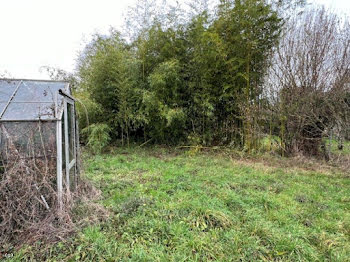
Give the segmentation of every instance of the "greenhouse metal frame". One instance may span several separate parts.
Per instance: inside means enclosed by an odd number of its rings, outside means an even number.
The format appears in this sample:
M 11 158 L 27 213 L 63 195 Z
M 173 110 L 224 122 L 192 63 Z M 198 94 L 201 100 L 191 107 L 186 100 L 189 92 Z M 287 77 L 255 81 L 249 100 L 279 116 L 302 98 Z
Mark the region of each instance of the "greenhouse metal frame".
M 57 186 L 58 200 L 61 201 L 63 190 L 71 191 L 76 187 L 78 179 L 79 169 L 78 161 L 79 157 L 79 144 L 78 125 L 76 120 L 75 101 L 71 94 L 69 83 L 62 81 L 33 80 L 27 79 L 0 79 L 0 154 L 3 161 L 7 161 L 7 154 L 10 146 L 15 149 L 21 158 L 39 158 L 44 156 L 56 168 L 50 172 L 57 172 Z

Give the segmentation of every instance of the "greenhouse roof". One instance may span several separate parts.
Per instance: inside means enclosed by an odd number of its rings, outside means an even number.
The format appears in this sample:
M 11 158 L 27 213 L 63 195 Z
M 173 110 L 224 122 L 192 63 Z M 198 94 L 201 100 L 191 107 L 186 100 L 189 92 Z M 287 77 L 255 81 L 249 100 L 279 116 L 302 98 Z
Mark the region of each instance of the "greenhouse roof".
M 70 94 L 69 89 L 69 83 L 61 81 L 32 80 L 10 79 L 0 79 L 0 121 L 19 121 L 24 120 L 28 121 L 33 120 L 54 120 L 58 118 L 57 116 L 59 111 L 63 104 L 63 96 L 60 95 L 60 89 L 64 93 Z

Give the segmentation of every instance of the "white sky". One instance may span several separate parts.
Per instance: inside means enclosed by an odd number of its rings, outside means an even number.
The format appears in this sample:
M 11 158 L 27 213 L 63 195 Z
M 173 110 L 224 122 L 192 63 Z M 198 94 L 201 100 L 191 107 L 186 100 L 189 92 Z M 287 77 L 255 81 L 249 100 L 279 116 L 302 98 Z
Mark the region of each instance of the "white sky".
M 29 78 L 48 79 L 47 73 L 39 71 L 41 66 L 50 66 L 57 67 L 69 71 L 73 71 L 78 53 L 94 32 L 106 33 L 111 26 L 119 29 L 123 23 L 123 13 L 127 7 L 132 4 L 135 0 L 18 0 L 0 0 L 0 73 L 8 72 L 11 77 L 20 78 Z M 350 0 L 311 0 L 313 2 L 326 5 L 342 13 L 350 15 Z

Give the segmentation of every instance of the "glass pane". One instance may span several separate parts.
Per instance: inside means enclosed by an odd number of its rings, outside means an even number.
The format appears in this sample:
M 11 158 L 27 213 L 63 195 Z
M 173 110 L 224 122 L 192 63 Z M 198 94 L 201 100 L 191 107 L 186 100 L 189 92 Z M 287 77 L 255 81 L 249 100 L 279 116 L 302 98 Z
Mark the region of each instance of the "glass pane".
M 46 156 L 49 161 L 53 160 L 52 164 L 52 168 L 56 168 L 56 165 L 53 166 L 53 163 L 56 163 L 56 154 L 57 150 L 56 141 L 56 123 L 52 122 L 2 122 L 0 125 L 4 134 L 1 134 L 0 149 L 0 153 L 5 154 L 12 151 L 18 153 L 22 158 L 33 157 L 39 159 L 45 159 Z
M 54 102 L 56 98 L 56 94 L 58 93 L 59 89 L 64 89 L 66 84 L 62 82 L 44 82 L 28 81 L 24 81 L 20 86 L 13 100 L 15 102 L 24 102 L 28 101 L 43 102 Z
M 18 120 L 43 119 L 53 119 L 55 116 L 55 106 L 54 104 L 44 103 L 39 104 L 29 103 L 10 103 L 2 118 L 4 120 Z
M 0 113 L 4 108 L 4 103 L 6 105 L 18 86 L 18 89 L 3 117 L 6 120 L 17 120 L 40 119 L 38 118 L 47 119 L 52 119 L 54 116 L 56 97 L 57 96 L 58 107 L 61 108 L 63 104 L 63 96 L 58 95 L 60 89 L 65 90 L 67 84 L 64 82 L 38 81 L 30 80 L 0 80 Z M 29 103 L 22 103 L 27 102 Z
M 0 102 L 0 114 L 1 114 L 5 107 L 7 103 Z
M 68 132 L 69 150 L 69 159 L 70 163 L 74 158 L 75 160 L 74 149 L 74 138 L 75 140 L 74 133 L 74 118 L 73 105 L 69 103 L 67 103 L 67 107 L 68 125 Z
M 71 190 L 75 190 L 76 182 L 75 170 L 75 166 L 74 166 L 70 169 L 69 174 L 70 188 Z
M 0 104 L 1 102 L 5 102 L 7 103 L 9 99 L 15 90 L 17 86 L 19 83 L 19 81 L 14 81 L 0 80 Z

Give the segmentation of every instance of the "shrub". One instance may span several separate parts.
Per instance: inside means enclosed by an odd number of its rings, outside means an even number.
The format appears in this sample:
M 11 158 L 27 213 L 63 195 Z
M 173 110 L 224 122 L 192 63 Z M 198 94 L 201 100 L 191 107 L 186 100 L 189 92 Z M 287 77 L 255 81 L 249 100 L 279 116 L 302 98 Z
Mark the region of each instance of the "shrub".
M 107 124 L 93 124 L 83 130 L 83 133 L 87 133 L 88 136 L 88 140 L 87 144 L 92 151 L 93 153 L 98 154 L 102 152 L 106 147 L 109 143 L 111 139 L 110 135 L 111 129 Z

